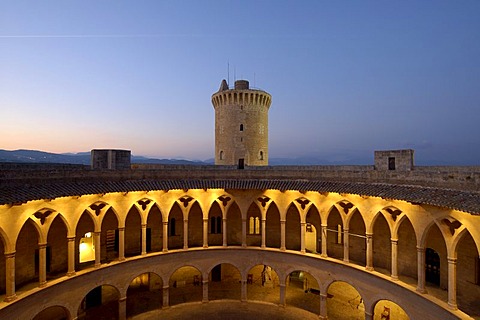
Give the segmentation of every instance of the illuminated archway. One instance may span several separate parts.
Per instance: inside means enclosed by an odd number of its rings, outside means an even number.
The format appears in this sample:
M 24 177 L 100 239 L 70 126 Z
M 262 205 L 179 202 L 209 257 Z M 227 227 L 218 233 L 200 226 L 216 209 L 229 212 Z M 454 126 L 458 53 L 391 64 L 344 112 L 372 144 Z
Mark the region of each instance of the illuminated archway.
M 365 319 L 365 307 L 361 295 L 353 286 L 346 282 L 342 281 L 336 281 L 329 285 L 327 292 L 327 314 L 329 319 L 356 319 L 361 320 Z
M 100 314 L 104 319 L 118 319 L 119 309 L 119 301 L 120 295 L 118 291 L 115 287 L 108 285 L 103 285 L 95 288 L 88 292 L 82 301 L 78 311 L 78 315 L 77 315 L 79 319 L 98 319 Z
M 289 305 L 306 310 L 315 314 L 318 314 L 320 309 L 320 289 L 317 281 L 310 273 L 298 270 L 290 273 L 287 278 L 286 293 L 286 304 Z
M 208 288 L 209 296 L 209 300 L 217 300 L 226 299 L 241 300 L 241 275 L 237 267 L 231 264 L 227 263 L 223 263 L 217 265 L 213 267 L 209 274 L 209 284 Z
M 379 300 L 375 305 L 374 311 L 374 315 L 373 320 L 409 320 L 410 318 L 402 308 L 397 304 L 389 300 Z
M 162 293 L 163 289 L 163 283 L 161 277 L 154 273 L 151 272 L 142 274 L 133 279 L 127 290 L 127 305 L 126 309 L 127 317 L 131 317 L 135 315 L 157 309 L 161 309 L 163 302 L 163 297 Z
M 183 303 L 187 302 L 202 301 L 203 294 L 202 287 L 202 279 L 201 272 L 194 267 L 190 266 L 185 266 L 178 269 L 174 272 L 170 278 L 169 283 L 169 304 L 173 306 L 174 305 Z
M 268 302 L 277 304 L 280 303 L 280 294 L 279 279 L 276 271 L 267 265 L 257 265 L 250 269 L 247 275 L 247 299 L 252 300 Z

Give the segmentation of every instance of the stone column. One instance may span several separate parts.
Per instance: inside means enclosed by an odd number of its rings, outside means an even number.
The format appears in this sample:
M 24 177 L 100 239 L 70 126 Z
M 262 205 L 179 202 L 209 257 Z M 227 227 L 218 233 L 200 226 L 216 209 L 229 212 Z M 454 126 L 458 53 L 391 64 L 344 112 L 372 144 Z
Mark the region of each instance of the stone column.
M 101 232 L 94 232 L 94 239 L 95 257 L 95 263 L 94 267 L 96 268 L 100 267 L 101 263 Z
M 284 284 L 280 284 L 280 305 L 282 306 L 286 306 L 286 285 Z
M 366 233 L 366 270 L 371 271 L 373 271 L 373 234 L 369 233 Z
M 300 224 L 301 228 L 301 253 L 306 253 L 305 244 L 305 240 L 306 224 L 305 222 L 301 222 Z
M 448 305 L 450 309 L 457 310 L 458 308 L 456 299 L 456 295 L 457 289 L 456 291 L 457 273 L 457 258 L 453 258 L 449 257 L 447 258 L 448 262 Z
M 244 279 L 242 279 L 241 284 L 241 301 L 243 302 L 247 301 L 247 281 Z
M 125 260 L 125 229 L 123 226 L 122 228 L 118 228 L 118 248 L 119 252 L 118 253 L 118 257 L 119 261 L 121 261 Z
M 416 290 L 421 293 L 427 293 L 426 289 L 425 288 L 425 248 L 417 246 L 417 269 L 418 275 L 417 273 L 418 278 L 418 282 Z
M 146 255 L 146 229 L 147 225 L 146 224 L 142 224 L 141 227 L 141 255 Z
M 392 280 L 398 280 L 398 239 L 393 239 L 392 237 L 391 242 L 391 264 L 392 262 L 391 276 Z
M 127 299 L 126 295 L 125 297 L 121 297 L 119 300 L 118 307 L 118 312 L 119 320 L 124 320 L 127 318 L 126 313 Z
M 163 306 L 161 307 L 165 308 L 169 307 L 169 286 L 167 285 L 168 286 L 163 286 Z
M 263 219 L 262 217 L 261 224 L 261 231 L 262 241 L 261 248 L 266 248 L 266 219 Z
M 71 276 L 75 275 L 75 241 L 76 239 L 74 235 L 73 237 L 69 237 L 67 238 L 68 240 L 67 248 L 68 252 L 68 265 L 67 276 Z
M 43 244 L 38 244 L 39 250 L 39 287 L 45 287 L 47 282 L 46 279 L 46 252 L 47 244 L 45 243 L 41 243 Z
M 319 319 L 326 320 L 327 320 L 327 293 L 323 294 L 324 293 L 320 293 L 320 308 Z
M 280 250 L 286 251 L 286 221 L 284 220 L 280 220 L 281 239 L 281 243 Z
M 208 248 L 208 219 L 204 219 L 203 222 L 203 248 Z
M 349 263 L 349 229 L 344 228 L 343 236 L 344 250 L 344 256 L 343 261 L 347 263 Z
M 163 246 L 162 251 L 164 252 L 168 252 L 168 221 L 164 221 L 163 224 L 163 242 Z
M 183 249 L 186 250 L 188 249 L 188 221 L 186 218 L 184 221 L 184 231 L 183 229 L 184 237 L 184 245 Z
M 9 253 L 5 253 L 5 257 L 6 261 L 5 260 L 6 267 L 5 265 L 6 271 L 6 295 L 4 301 L 9 302 L 15 300 L 17 297 L 15 291 L 15 251 Z
M 202 293 L 203 291 L 202 303 L 207 303 L 209 301 L 208 296 L 208 279 L 206 280 L 202 280 Z
M 242 218 L 242 247 L 246 247 L 247 246 L 246 241 L 247 225 L 247 220 Z
M 321 228 L 321 257 L 325 257 L 324 258 L 328 257 L 327 250 L 327 225 L 323 225 L 322 223 Z
M 223 242 L 223 246 L 226 247 L 227 245 L 227 219 L 223 218 L 222 221 L 223 227 L 222 232 Z

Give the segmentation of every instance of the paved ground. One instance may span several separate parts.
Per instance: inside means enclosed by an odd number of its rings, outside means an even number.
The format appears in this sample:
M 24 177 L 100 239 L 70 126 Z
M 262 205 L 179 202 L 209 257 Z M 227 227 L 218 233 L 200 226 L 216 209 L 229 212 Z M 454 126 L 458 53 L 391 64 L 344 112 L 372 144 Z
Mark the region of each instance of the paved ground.
M 282 307 L 273 304 L 257 302 L 244 302 L 224 300 L 222 301 L 211 301 L 207 303 L 195 302 L 197 303 L 187 303 L 160 310 L 151 311 L 131 318 L 137 320 L 163 319 L 170 320 L 201 320 L 205 319 L 212 320 L 241 320 L 245 319 L 266 320 L 278 319 L 279 320 L 295 320 L 299 319 L 308 320 L 318 320 L 318 315 L 313 314 L 301 309 L 288 306 Z

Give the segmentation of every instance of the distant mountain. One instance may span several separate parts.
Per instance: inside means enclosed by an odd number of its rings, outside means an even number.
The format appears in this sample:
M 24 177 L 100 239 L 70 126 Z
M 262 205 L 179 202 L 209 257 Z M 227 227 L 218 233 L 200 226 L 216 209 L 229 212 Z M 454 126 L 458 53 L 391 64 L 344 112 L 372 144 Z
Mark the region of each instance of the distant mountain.
M 72 164 L 90 165 L 90 152 L 68 153 L 59 154 L 33 150 L 16 150 L 10 151 L 0 149 L 0 162 L 40 163 L 49 163 Z M 372 164 L 372 160 L 360 157 L 354 158 L 350 158 L 346 157 L 339 159 L 329 161 L 321 158 L 312 156 L 313 157 L 283 158 L 269 158 L 269 164 L 273 166 L 278 165 L 347 165 Z M 173 159 L 158 159 L 141 156 L 131 156 L 131 163 L 148 164 L 162 164 L 185 165 L 214 165 L 214 158 L 203 161 L 197 160 Z
M 12 151 L 0 149 L 0 162 L 38 163 L 50 163 L 75 164 L 90 165 L 90 152 L 71 153 L 59 154 L 33 150 L 14 150 Z M 133 163 L 169 164 L 186 165 L 203 165 L 209 164 L 201 161 L 195 161 L 172 159 L 153 159 L 141 156 L 132 156 L 131 161 Z

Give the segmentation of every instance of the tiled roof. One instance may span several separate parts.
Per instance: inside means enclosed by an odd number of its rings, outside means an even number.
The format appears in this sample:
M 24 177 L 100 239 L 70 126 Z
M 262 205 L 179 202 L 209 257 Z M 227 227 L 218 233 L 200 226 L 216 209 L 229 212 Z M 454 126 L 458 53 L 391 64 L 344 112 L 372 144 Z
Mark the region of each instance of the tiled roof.
M 245 179 L 232 180 L 228 179 L 221 179 L 191 180 L 167 179 L 165 180 L 138 180 L 83 182 L 17 186 L 0 188 L 0 204 L 10 204 L 23 203 L 31 200 L 52 199 L 59 197 L 116 192 L 188 189 L 208 189 L 212 188 L 229 189 L 264 190 L 268 189 L 330 192 L 380 197 L 382 198 L 407 201 L 416 204 L 426 204 L 468 212 L 475 215 L 480 215 L 480 193 L 471 191 L 464 191 L 417 186 L 374 183 L 321 181 L 303 180 L 257 179 L 253 180 Z

